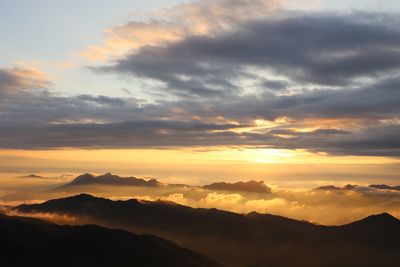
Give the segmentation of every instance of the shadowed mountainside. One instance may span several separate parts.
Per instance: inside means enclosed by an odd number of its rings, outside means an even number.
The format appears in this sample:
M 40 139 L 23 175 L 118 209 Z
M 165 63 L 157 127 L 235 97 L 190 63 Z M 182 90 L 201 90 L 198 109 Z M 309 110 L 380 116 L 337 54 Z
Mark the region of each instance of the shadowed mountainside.
M 189 250 L 180 247 L 168 241 L 152 236 L 135 234 L 120 230 L 112 230 L 93 225 L 79 226 L 59 226 L 38 220 L 0 215 L 0 241 L 2 245 L 2 256 L 0 262 L 1 266 L 12 267 L 38 266 L 43 267 L 51 266 L 70 267 L 92 267 L 129 267 L 133 266 L 152 267 L 166 266 L 173 267 L 184 267 L 188 266 L 205 267 L 216 267 L 220 265 L 207 258 Z
M 51 200 L 41 204 L 18 206 L 15 210 L 26 213 L 36 213 L 34 212 L 65 214 L 83 219 L 88 219 L 105 226 L 117 227 L 132 231 L 157 235 L 175 242 L 184 247 L 200 252 L 229 266 L 272 266 L 276 267 L 303 266 L 311 267 L 316 266 L 332 267 L 343 266 L 398 266 L 397 259 L 400 252 L 400 221 L 388 214 L 383 214 L 372 216 L 351 224 L 340 226 L 319 226 L 306 222 L 265 214 L 251 213 L 247 215 L 243 215 L 212 209 L 195 209 L 177 204 L 158 201 L 154 202 L 133 200 L 123 201 L 114 201 L 83 194 L 77 196 L 55 200 Z

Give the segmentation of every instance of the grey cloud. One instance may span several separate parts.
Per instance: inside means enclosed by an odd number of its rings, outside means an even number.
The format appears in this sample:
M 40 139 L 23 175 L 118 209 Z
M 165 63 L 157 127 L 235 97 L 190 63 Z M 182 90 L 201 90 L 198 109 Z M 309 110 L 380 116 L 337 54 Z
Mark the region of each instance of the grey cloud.
M 182 41 L 164 46 L 148 46 L 117 61 L 112 65 L 100 68 L 100 70 L 131 74 L 164 82 L 172 93 L 177 90 L 200 95 L 208 90 L 218 91 L 233 90 L 236 78 L 254 75 L 246 67 L 251 67 L 272 71 L 298 83 L 334 86 L 342 86 L 352 84 L 359 79 L 396 73 L 400 66 L 400 33 L 399 29 L 400 23 L 395 14 L 372 14 L 366 13 L 334 14 L 308 14 L 288 13 L 271 19 L 243 24 L 238 30 L 215 36 L 200 36 L 190 37 Z M 200 82 L 204 86 L 197 86 Z
M 0 71 L 0 90 L 5 90 L 18 84 L 18 79 L 8 71 L 3 69 L 1 70 Z
M 51 117 L 47 117 L 48 108 L 31 110 L 32 116 L 41 117 L 36 122 L 26 118 L 24 122 L 16 123 L 1 123 L 0 147 L 7 148 L 35 149 L 65 147 L 100 148 L 129 148 L 150 147 L 154 148 L 173 147 L 222 146 L 231 145 L 236 146 L 273 148 L 280 149 L 304 149 L 317 152 L 326 152 L 331 154 L 352 155 L 400 156 L 400 143 L 398 139 L 400 132 L 400 125 L 379 125 L 353 131 L 347 131 L 336 129 L 320 129 L 310 132 L 300 132 L 279 127 L 261 132 L 234 132 L 238 128 L 251 126 L 247 124 L 225 124 L 182 121 L 173 121 L 172 117 L 161 120 L 155 120 L 156 116 L 148 111 L 153 109 L 152 106 L 145 107 L 125 106 L 120 110 L 110 110 L 108 105 L 101 107 L 83 106 L 69 114 L 72 118 L 85 117 L 113 119 L 112 116 L 123 118 L 125 111 L 142 114 L 134 120 L 124 122 L 86 123 L 70 123 L 62 110 L 59 115 L 68 122 L 53 124 L 45 121 L 45 119 L 55 120 L 57 113 L 51 112 Z M 159 113 L 163 112 L 162 107 L 157 107 Z M 0 116 L 0 120 L 4 122 L 4 116 Z M 290 136 L 289 140 L 285 135 Z M 166 106 L 164 111 L 168 110 Z M 111 111 L 112 115 L 107 113 Z
M 34 89 L 42 89 L 47 87 L 50 83 L 43 74 L 35 70 L 16 68 L 12 68 L 0 69 L 0 94 L 3 94 L 3 98 L 7 93 L 7 95 L 15 93 L 15 91 Z
M 262 86 L 273 91 L 280 91 L 285 89 L 289 87 L 290 85 L 290 83 L 286 81 L 282 80 L 278 80 L 266 79 L 262 81 Z
M 92 103 L 100 105 L 104 105 L 117 106 L 125 105 L 126 102 L 123 99 L 119 98 L 103 96 L 97 96 L 85 95 L 81 95 L 76 98 L 83 101 L 84 101 L 88 103 Z
M 132 98 L 112 98 L 104 96 L 93 96 L 59 97 L 45 91 L 33 92 L 22 92 L 14 97 L 13 102 L 0 100 L 0 131 L 0 147 L 30 149 L 68 147 L 104 148 L 167 147 L 240 145 L 250 147 L 267 147 L 281 149 L 306 149 L 312 151 L 346 155 L 365 155 L 400 156 L 400 144 L 397 139 L 400 134 L 400 125 L 395 121 L 391 124 L 389 119 L 396 118 L 400 112 L 398 102 L 400 92 L 397 79 L 390 79 L 365 88 L 350 89 L 345 92 L 338 90 L 325 90 L 305 91 L 301 94 L 279 96 L 272 94 L 260 94 L 243 97 L 231 97 L 223 101 L 212 99 L 206 102 L 197 100 L 162 101 L 151 104 L 144 104 Z M 322 128 L 309 132 L 297 132 L 290 127 L 301 127 L 301 120 L 309 118 L 350 118 L 352 117 L 367 120 L 368 125 L 362 125 L 362 129 L 347 129 Z M 296 120 L 285 125 L 276 127 L 259 132 L 239 132 L 235 129 L 252 126 L 255 117 L 273 120 L 282 116 L 288 116 Z M 218 116 L 238 121 L 240 124 L 217 123 L 212 120 Z M 178 107 L 185 112 L 181 117 L 172 111 Z M 387 124 L 379 121 L 383 119 L 388 119 Z M 193 120 L 192 116 L 197 116 L 198 120 Z
M 322 89 L 306 90 L 288 95 L 277 95 L 267 92 L 242 96 L 235 96 L 227 97 L 225 102 L 217 99 L 210 99 L 205 102 L 207 104 L 196 103 L 191 100 L 180 100 L 180 106 L 194 114 L 202 115 L 202 117 L 221 116 L 234 120 L 243 121 L 259 118 L 269 120 L 273 120 L 284 116 L 299 120 L 311 118 L 330 118 L 337 119 L 342 118 L 347 119 L 352 118 L 372 121 L 382 119 L 399 117 L 400 113 L 400 79 L 396 78 L 389 78 L 367 86 L 355 87 L 347 87 L 342 90 Z
M 0 147 L 8 148 L 42 149 L 47 148 L 66 147 L 105 148 L 125 148 L 154 147 L 158 148 L 167 147 L 200 146 L 225 145 L 236 145 L 239 140 L 238 136 L 230 132 L 211 132 L 214 131 L 223 131 L 239 127 L 238 125 L 222 124 L 188 123 L 176 121 L 132 121 L 130 122 L 100 124 L 74 124 L 50 125 L 3 127 L 1 130 L 3 134 L 0 138 Z

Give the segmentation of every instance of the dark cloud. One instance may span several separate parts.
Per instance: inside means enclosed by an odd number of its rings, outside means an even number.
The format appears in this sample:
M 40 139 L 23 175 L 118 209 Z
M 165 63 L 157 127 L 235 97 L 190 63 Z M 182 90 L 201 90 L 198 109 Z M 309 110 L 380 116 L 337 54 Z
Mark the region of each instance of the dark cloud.
M 44 148 L 67 147 L 102 148 L 167 147 L 198 146 L 204 146 L 228 144 L 235 145 L 238 138 L 232 132 L 212 132 L 215 131 L 226 131 L 239 127 L 238 125 L 226 124 L 218 124 L 192 123 L 176 121 L 152 121 L 136 121 L 113 123 L 106 123 L 68 124 L 36 125 L 0 127 L 3 134 L 0 138 L 0 146 L 8 148 L 16 148 L 39 149 Z
M 392 14 L 353 13 L 344 15 L 334 14 L 304 14 L 288 13 L 271 19 L 243 24 L 238 30 L 215 36 L 200 36 L 190 37 L 182 41 L 164 46 L 148 46 L 126 57 L 116 61 L 114 65 L 99 68 L 104 71 L 111 71 L 130 74 L 140 77 L 148 78 L 164 82 L 171 93 L 177 90 L 196 95 L 215 96 L 209 92 L 220 91 L 225 94 L 235 88 L 235 81 L 240 77 L 252 76 L 255 68 L 281 75 L 298 83 L 337 86 L 349 85 L 360 79 L 396 73 L 400 66 L 400 41 L 399 20 Z
M 322 89 L 318 90 L 304 90 L 300 93 L 288 95 L 277 95 L 266 92 L 244 96 L 228 96 L 224 102 L 217 98 L 206 101 L 195 99 L 183 99 L 175 101 L 160 101 L 153 103 L 144 103 L 133 98 L 121 98 L 84 95 L 72 97 L 56 96 L 47 91 L 23 91 L 13 95 L 12 99 L 0 99 L 0 106 L 3 111 L 0 115 L 0 147 L 30 149 L 68 147 L 97 148 L 177 147 L 194 146 L 240 146 L 285 149 L 306 149 L 311 151 L 345 155 L 365 155 L 400 156 L 400 144 L 398 140 L 400 129 L 397 119 L 400 112 L 398 102 L 400 98 L 399 79 L 392 78 L 380 81 L 373 85 L 343 90 Z M 299 131 L 295 128 L 301 129 L 303 120 L 324 118 L 341 119 L 355 118 L 368 121 L 359 127 L 346 129 L 320 127 L 311 131 Z M 285 124 L 254 131 L 240 131 L 241 128 L 256 127 L 253 120 L 261 118 L 272 121 L 285 115 L 293 119 Z M 217 116 L 240 123 L 231 123 L 215 122 Z
M 262 85 L 267 89 L 269 89 L 273 91 L 280 91 L 286 89 L 290 86 L 290 83 L 286 81 L 282 80 L 276 80 L 266 79 L 262 81 Z

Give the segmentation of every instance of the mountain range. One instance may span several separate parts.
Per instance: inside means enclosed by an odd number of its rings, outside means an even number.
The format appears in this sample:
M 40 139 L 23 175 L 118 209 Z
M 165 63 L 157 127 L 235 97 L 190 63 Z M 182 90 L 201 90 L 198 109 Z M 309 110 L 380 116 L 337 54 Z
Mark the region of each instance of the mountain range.
M 48 201 L 41 204 L 23 205 L 16 207 L 15 211 L 26 214 L 43 213 L 50 213 L 67 215 L 82 219 L 90 220 L 103 226 L 118 228 L 139 233 L 153 234 L 172 241 L 179 245 L 201 253 L 228 266 L 236 267 L 252 266 L 256 267 L 267 266 L 281 267 L 298 266 L 316 267 L 359 266 L 367 267 L 372 266 L 398 266 L 398 256 L 400 252 L 400 221 L 386 213 L 372 216 L 350 224 L 339 226 L 324 226 L 267 214 L 252 213 L 244 215 L 213 209 L 196 209 L 168 202 L 157 201 L 153 202 L 136 200 L 120 201 L 114 201 L 85 194 Z
M 380 185 L 375 184 L 374 185 L 370 185 L 369 187 L 377 189 L 391 190 L 400 191 L 400 186 L 391 186 L 384 184 L 378 184 Z
M 88 185 L 102 185 L 128 186 L 151 187 L 156 187 L 162 184 L 154 179 L 146 180 L 138 178 L 132 177 L 122 177 L 108 173 L 101 175 L 97 176 L 87 173 L 78 176 L 70 182 L 61 187 L 70 187 Z
M 261 193 L 269 193 L 271 192 L 271 188 L 266 185 L 263 181 L 258 182 L 253 180 L 246 182 L 229 183 L 223 182 L 214 183 L 207 185 L 203 186 L 203 188 L 210 190 L 216 190 L 227 191 L 240 192 Z
M 97 176 L 89 173 L 86 173 L 78 176 L 66 184 L 57 189 L 70 189 L 75 187 L 95 185 L 118 186 L 150 187 L 158 187 L 163 185 L 170 186 L 179 186 L 186 187 L 190 185 L 180 185 L 164 184 L 155 179 L 146 180 L 141 178 L 131 177 L 123 177 L 109 173 Z M 218 182 L 205 185 L 201 187 L 210 190 L 252 193 L 271 193 L 271 188 L 262 181 L 257 181 L 251 180 L 249 181 L 242 181 L 233 183 L 223 182 Z M 353 190 L 360 186 L 348 184 L 348 185 L 341 187 L 333 185 L 322 186 L 314 189 L 315 190 Z M 368 186 L 370 189 L 391 190 L 400 191 L 400 186 L 391 186 L 384 184 L 373 184 Z M 23 178 L 45 178 L 37 175 L 28 175 Z

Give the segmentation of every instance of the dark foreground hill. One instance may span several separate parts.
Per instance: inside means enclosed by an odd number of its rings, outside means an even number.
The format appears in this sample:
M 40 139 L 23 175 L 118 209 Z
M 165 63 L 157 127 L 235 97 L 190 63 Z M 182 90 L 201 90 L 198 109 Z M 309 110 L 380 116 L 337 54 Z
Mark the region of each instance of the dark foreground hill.
M 400 266 L 398 258 L 400 254 L 400 221 L 388 214 L 383 214 L 372 216 L 348 225 L 328 227 L 271 215 L 254 213 L 243 215 L 212 209 L 196 209 L 171 203 L 161 202 L 150 202 L 134 200 L 124 201 L 113 201 L 84 194 L 73 197 L 48 201 L 42 204 L 20 206 L 15 209 L 22 212 L 29 213 L 40 212 L 66 214 L 84 220 L 91 220 L 102 225 L 122 228 L 127 230 L 158 235 L 173 241 L 183 246 L 201 253 L 218 260 L 228 266 L 319 267 L 361 267 L 378 266 L 391 267 Z
M 5 267 L 48 267 L 52 266 L 63 267 L 172 267 L 180 266 L 214 267 L 221 266 L 203 256 L 178 246 L 168 241 L 153 236 L 139 235 L 120 230 L 112 230 L 93 225 L 85 226 L 60 226 L 36 220 L 17 217 L 10 217 L 0 214 L 0 233 L 1 251 L 0 266 Z

